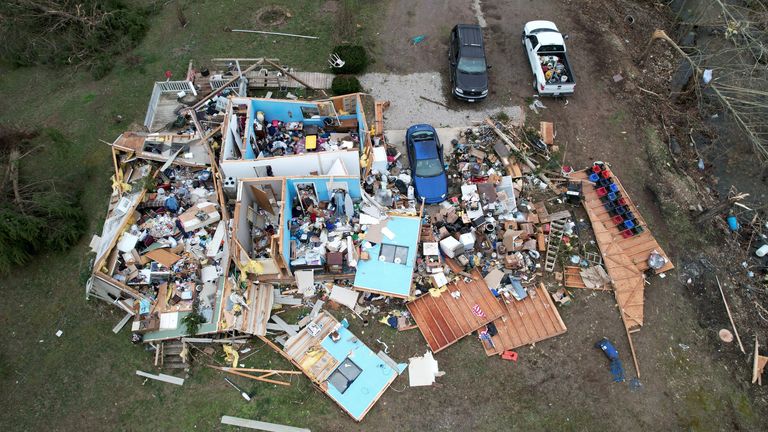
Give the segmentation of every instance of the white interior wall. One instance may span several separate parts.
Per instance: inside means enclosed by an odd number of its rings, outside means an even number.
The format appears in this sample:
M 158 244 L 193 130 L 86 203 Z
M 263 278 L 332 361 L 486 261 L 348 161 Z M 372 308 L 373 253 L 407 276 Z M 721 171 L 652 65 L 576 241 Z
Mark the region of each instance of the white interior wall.
M 313 171 L 323 176 L 331 167 L 336 159 L 341 159 L 349 175 L 360 178 L 360 166 L 358 150 L 347 150 L 345 151 L 311 153 L 271 158 L 267 158 L 244 161 L 223 161 L 220 165 L 225 178 L 232 177 L 236 179 L 241 179 L 258 177 L 257 167 L 272 166 L 273 176 L 309 176 Z

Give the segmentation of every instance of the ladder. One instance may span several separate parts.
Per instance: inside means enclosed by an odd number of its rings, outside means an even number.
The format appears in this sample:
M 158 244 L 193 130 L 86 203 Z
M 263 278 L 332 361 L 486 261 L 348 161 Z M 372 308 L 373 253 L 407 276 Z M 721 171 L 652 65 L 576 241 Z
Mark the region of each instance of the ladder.
M 544 269 L 548 272 L 553 272 L 555 268 L 558 251 L 562 242 L 564 225 L 564 221 L 552 221 L 550 224 L 550 231 L 548 235 Z

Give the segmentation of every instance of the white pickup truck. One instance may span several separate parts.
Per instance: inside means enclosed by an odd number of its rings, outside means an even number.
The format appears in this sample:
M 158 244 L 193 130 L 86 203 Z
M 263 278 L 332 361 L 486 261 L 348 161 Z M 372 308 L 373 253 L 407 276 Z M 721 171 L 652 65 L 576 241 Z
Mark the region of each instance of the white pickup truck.
M 551 96 L 555 97 L 573 95 L 575 87 L 575 78 L 566 54 L 565 37 L 559 32 L 555 24 L 549 21 L 538 20 L 529 22 L 525 24 L 522 37 L 522 43 L 525 48 L 533 74 L 533 86 L 540 96 Z

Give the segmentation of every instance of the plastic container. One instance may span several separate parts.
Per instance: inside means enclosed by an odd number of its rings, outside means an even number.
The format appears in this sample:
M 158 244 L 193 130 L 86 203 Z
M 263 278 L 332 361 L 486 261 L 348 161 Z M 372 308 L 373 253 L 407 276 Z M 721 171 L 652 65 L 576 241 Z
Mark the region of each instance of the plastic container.
M 596 189 L 596 192 L 598 196 L 605 196 L 607 193 L 606 189 L 603 187 Z
M 594 182 L 598 182 L 600 179 L 599 175 L 594 173 L 591 173 L 589 176 L 589 181 Z
M 756 255 L 759 257 L 763 257 L 767 255 L 768 253 L 768 244 L 765 244 L 756 250 Z
M 733 215 L 729 215 L 726 219 L 730 230 L 732 231 L 736 231 L 738 230 L 740 226 L 736 216 Z
M 592 172 L 597 174 L 601 172 L 601 168 L 597 165 L 593 165 L 592 170 Z
M 613 192 L 619 192 L 619 188 L 618 185 L 611 183 L 609 187 L 612 193 Z
M 607 194 L 608 199 L 611 201 L 616 201 L 617 198 L 616 193 L 612 192 L 611 192 Z

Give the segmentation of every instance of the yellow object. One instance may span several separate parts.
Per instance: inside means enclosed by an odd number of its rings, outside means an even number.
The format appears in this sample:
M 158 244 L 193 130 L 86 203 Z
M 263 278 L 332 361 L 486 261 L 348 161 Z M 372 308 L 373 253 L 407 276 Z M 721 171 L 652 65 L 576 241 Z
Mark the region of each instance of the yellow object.
M 438 289 L 439 288 L 433 288 L 429 289 L 429 294 L 433 297 L 440 297 L 442 293 L 446 292 L 448 290 L 447 285 L 443 287 Z
M 239 354 L 235 348 L 231 345 L 223 345 L 223 349 L 226 355 L 226 361 L 230 363 L 233 368 L 238 366 Z
M 248 260 L 248 262 L 240 267 L 241 272 L 240 277 L 240 282 L 246 281 L 249 273 L 251 274 L 258 275 L 263 272 L 263 266 L 258 262 L 254 260 Z
M 130 184 L 124 182 L 124 175 L 122 170 L 118 170 L 116 175 L 111 176 L 112 186 L 113 193 L 118 194 L 131 191 L 132 187 Z
M 315 135 L 309 135 L 305 137 L 305 149 L 308 150 L 315 150 L 317 147 L 317 136 Z

